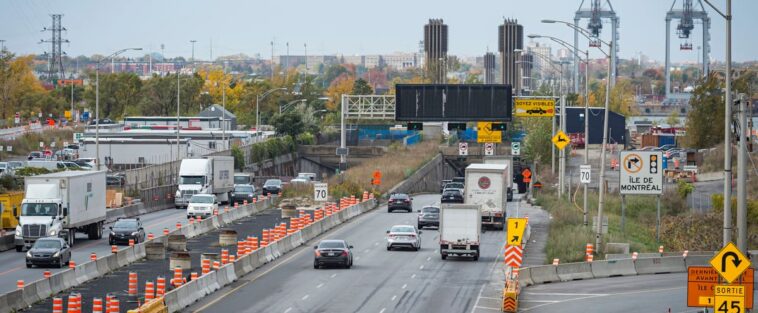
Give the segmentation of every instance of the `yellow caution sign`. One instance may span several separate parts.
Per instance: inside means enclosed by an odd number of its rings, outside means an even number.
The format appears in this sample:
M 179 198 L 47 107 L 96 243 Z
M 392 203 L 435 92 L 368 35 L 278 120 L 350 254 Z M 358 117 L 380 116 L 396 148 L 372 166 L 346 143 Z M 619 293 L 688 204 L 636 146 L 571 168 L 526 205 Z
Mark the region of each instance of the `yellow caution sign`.
M 509 245 L 520 246 L 522 242 L 524 233 L 527 225 L 527 218 L 508 218 L 507 223 L 507 240 Z
M 735 280 L 746 270 L 750 267 L 751 263 L 749 259 L 731 242 L 724 247 L 710 260 L 710 263 L 717 273 L 729 283 L 731 283 Z
M 559 130 L 552 139 L 551 139 L 554 144 L 559 150 L 563 150 L 569 143 L 570 142 L 569 138 L 563 131 Z
M 551 117 L 555 115 L 555 99 L 514 99 L 514 115 L 518 117 Z
M 492 122 L 477 122 L 477 143 L 502 143 L 502 131 L 498 130 L 492 130 Z
M 735 313 L 741 313 L 745 312 L 745 287 L 740 285 L 715 285 L 714 312 Z

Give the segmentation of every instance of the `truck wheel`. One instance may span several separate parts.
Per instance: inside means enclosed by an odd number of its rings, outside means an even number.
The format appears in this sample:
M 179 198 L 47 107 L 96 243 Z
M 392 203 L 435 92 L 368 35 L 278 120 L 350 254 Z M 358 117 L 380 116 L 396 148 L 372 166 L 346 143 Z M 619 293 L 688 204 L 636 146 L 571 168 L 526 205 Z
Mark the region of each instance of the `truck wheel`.
M 15 248 L 16 252 L 22 252 L 23 250 L 23 245 L 16 245 Z
M 70 229 L 68 233 L 68 245 L 71 247 L 73 247 L 75 242 L 75 231 L 74 229 Z
M 447 256 L 447 254 L 441 254 L 441 258 L 442 260 L 446 260 Z
M 479 257 L 479 253 L 477 251 L 473 256 L 473 261 L 478 261 Z

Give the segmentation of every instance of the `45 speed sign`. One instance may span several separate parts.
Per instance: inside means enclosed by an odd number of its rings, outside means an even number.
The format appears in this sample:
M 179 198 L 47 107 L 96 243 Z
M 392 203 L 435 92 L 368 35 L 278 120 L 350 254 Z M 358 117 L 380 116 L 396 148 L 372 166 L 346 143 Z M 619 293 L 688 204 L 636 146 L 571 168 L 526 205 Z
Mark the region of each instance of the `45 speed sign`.
M 326 183 L 315 183 L 314 186 L 314 201 L 320 202 L 324 202 L 327 201 L 328 193 L 328 184 Z

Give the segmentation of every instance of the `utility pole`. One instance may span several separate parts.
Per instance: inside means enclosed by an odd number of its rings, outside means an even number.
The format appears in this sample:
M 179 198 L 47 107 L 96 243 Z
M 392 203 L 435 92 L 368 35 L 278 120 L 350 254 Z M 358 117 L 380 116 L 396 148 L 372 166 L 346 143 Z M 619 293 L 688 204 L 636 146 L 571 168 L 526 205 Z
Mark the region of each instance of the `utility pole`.
M 723 243 L 725 247 L 732 240 L 731 236 L 732 226 L 731 202 L 732 184 L 732 165 L 731 136 L 732 107 L 733 103 L 731 81 L 731 29 L 732 25 L 731 4 L 731 0 L 726 0 L 726 62 L 725 85 L 726 89 L 725 104 L 725 137 L 724 146 L 725 150 L 724 171 L 724 226 Z M 741 251 L 746 252 L 746 250 Z
M 588 90 L 589 68 L 589 59 L 588 57 L 589 51 L 585 51 L 585 95 L 584 97 L 585 107 L 584 144 L 584 164 L 589 166 L 589 129 L 588 125 L 589 113 L 589 94 Z M 583 184 L 583 225 L 588 227 L 588 184 Z
M 62 56 L 64 53 L 61 48 L 62 43 L 69 43 L 69 40 L 62 38 L 62 32 L 67 30 L 61 23 L 62 14 L 52 14 L 52 25 L 50 28 L 44 27 L 42 31 L 51 31 L 52 35 L 51 39 L 42 40 L 38 43 L 51 43 L 51 49 L 48 70 L 48 77 L 49 81 L 55 83 L 56 78 L 65 78 L 64 68 L 62 62 Z
M 271 69 L 271 81 L 273 81 L 275 68 L 274 63 L 274 41 L 271 41 L 271 65 L 270 63 Z M 257 126 L 257 118 L 256 120 L 256 128 Z
M 177 152 L 177 156 L 176 160 L 178 161 L 181 160 L 180 153 L 180 71 L 181 70 L 177 69 L 177 109 L 176 122 L 177 122 L 176 126 Z
M 603 131 L 603 137 L 601 145 L 600 177 L 598 183 L 599 188 L 598 209 L 596 228 L 596 237 L 595 246 L 598 251 L 602 251 L 601 248 L 602 239 L 603 211 L 605 199 L 605 173 L 606 151 L 606 144 L 608 140 L 608 130 L 609 108 L 609 98 L 611 82 L 611 55 L 608 54 L 608 73 L 606 84 L 606 89 L 604 110 Z M 609 45 L 608 45 L 611 51 L 616 49 L 612 40 Z
M 226 78 L 226 69 L 228 62 L 229 61 L 224 61 L 223 68 L 223 76 L 222 83 L 223 81 L 222 90 L 222 109 L 223 107 L 221 119 L 222 135 L 222 140 L 223 146 L 222 151 L 226 150 L 226 140 L 225 131 L 226 127 L 225 116 L 226 109 L 225 111 L 226 92 L 227 86 L 228 86 L 225 80 Z
M 190 40 L 190 41 L 192 48 L 191 57 L 191 61 L 193 65 L 194 68 L 195 64 L 195 58 L 194 53 L 196 40 Z
M 739 129 L 738 133 L 739 139 L 739 143 L 737 161 L 737 212 L 737 245 L 741 252 L 748 252 L 747 237 L 747 210 L 746 195 L 747 160 L 747 143 L 751 138 L 751 134 L 747 132 L 748 128 L 747 117 L 747 99 L 745 94 L 740 94 L 738 99 L 739 103 Z

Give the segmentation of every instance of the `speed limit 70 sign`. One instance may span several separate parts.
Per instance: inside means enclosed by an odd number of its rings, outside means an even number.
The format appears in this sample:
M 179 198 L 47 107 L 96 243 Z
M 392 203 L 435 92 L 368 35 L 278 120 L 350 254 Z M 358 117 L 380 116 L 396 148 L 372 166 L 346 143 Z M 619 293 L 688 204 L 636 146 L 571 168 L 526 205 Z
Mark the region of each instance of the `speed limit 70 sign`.
M 591 181 L 591 165 L 580 165 L 580 179 L 581 183 L 585 184 L 589 184 Z
M 323 202 L 327 201 L 328 193 L 328 184 L 326 183 L 315 183 L 314 186 L 314 201 Z

